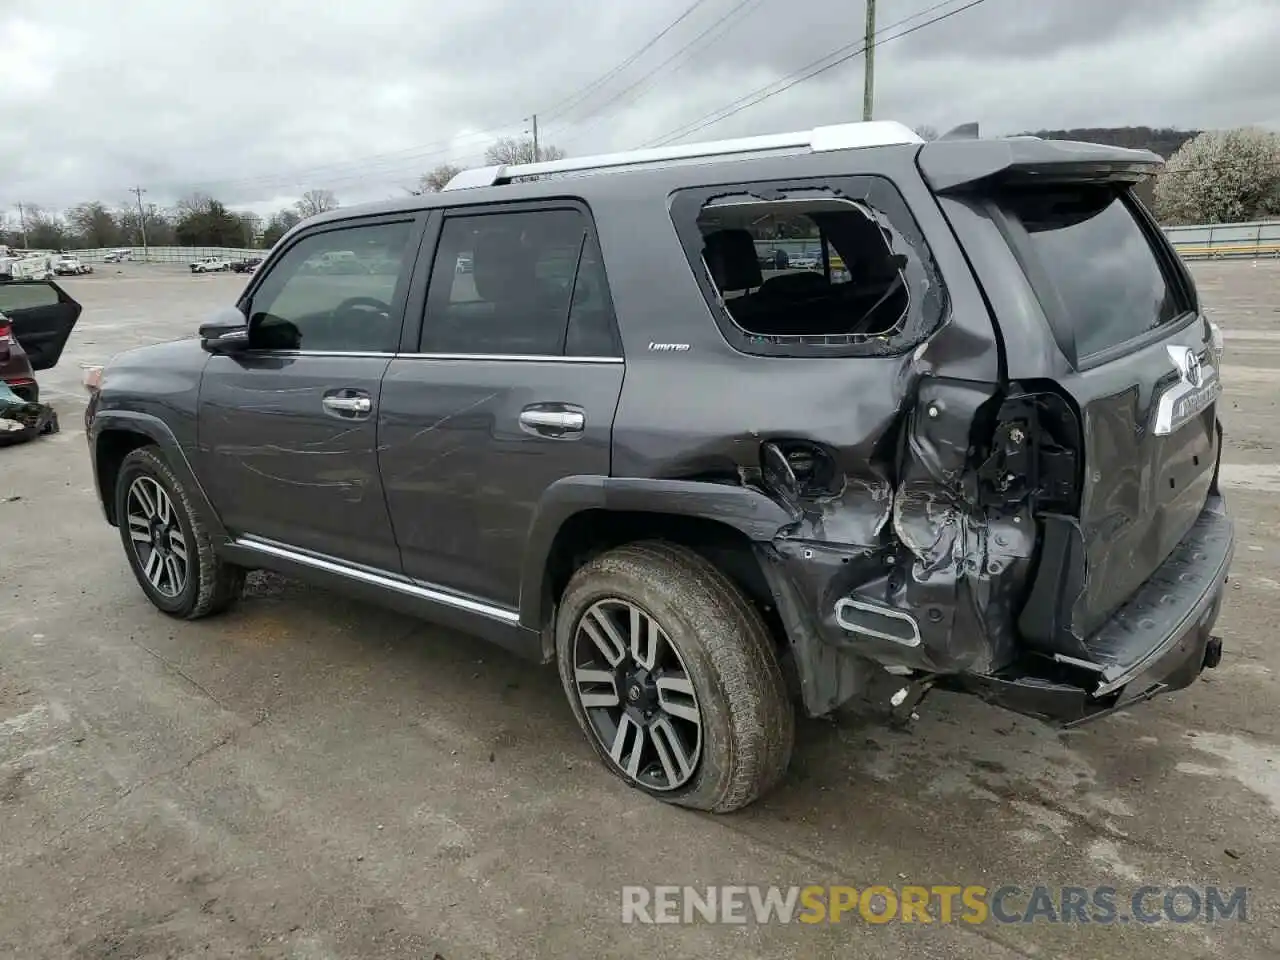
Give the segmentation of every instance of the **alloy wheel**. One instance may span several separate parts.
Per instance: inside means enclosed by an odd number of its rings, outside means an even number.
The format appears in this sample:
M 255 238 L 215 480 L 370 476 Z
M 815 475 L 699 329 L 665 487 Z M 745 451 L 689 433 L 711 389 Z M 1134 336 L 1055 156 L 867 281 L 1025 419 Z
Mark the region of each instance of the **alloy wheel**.
M 166 490 L 151 476 L 139 476 L 131 482 L 127 496 L 127 521 L 130 540 L 140 568 L 147 580 L 158 593 L 169 598 L 177 598 L 186 587 L 188 572 L 187 546 L 173 503 Z
M 595 602 L 580 618 L 574 636 L 574 689 L 592 732 L 617 770 L 653 790 L 670 792 L 688 783 L 696 772 L 702 744 L 703 724 L 695 690 L 682 657 L 658 622 L 632 602 L 613 597 Z

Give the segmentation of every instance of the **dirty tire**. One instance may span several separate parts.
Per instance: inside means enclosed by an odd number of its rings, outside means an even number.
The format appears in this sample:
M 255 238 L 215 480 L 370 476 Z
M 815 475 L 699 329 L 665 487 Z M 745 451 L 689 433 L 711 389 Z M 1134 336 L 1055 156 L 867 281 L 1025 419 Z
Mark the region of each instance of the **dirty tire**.
M 612 549 L 577 569 L 560 600 L 556 622 L 556 646 L 561 681 L 580 726 L 606 766 L 624 781 L 661 801 L 723 814 L 745 807 L 774 787 L 786 772 L 794 740 L 794 715 L 770 634 L 755 607 L 722 571 L 691 549 L 663 541 L 644 541 Z M 685 786 L 673 791 L 654 790 L 616 766 L 595 732 L 579 699 L 574 678 L 575 637 L 581 617 L 599 600 L 616 597 L 640 608 L 659 624 L 682 659 L 694 687 L 702 720 L 702 741 L 697 771 Z
M 245 569 L 222 561 L 215 554 L 212 537 L 183 485 L 174 474 L 156 447 L 144 446 L 131 452 L 123 460 L 115 483 L 115 515 L 125 553 L 140 585 L 150 601 L 163 612 L 177 618 L 192 620 L 222 612 L 242 595 L 245 576 Z M 130 538 L 127 516 L 127 498 L 130 485 L 140 476 L 150 477 L 167 491 L 188 549 L 188 564 L 184 589 L 175 597 L 165 596 L 148 581 Z

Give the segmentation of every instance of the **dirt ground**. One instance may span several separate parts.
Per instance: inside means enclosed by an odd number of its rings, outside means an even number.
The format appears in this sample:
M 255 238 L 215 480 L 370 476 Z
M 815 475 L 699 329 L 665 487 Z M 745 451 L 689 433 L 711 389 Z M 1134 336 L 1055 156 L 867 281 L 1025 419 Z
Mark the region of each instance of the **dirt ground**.
M 780 790 L 738 816 L 711 817 L 667 807 L 628 790 L 599 768 L 574 724 L 553 670 L 532 667 L 472 639 L 277 578 L 256 579 L 251 595 L 227 616 L 192 624 L 170 621 L 146 603 L 95 500 L 83 436 L 79 366 L 138 344 L 190 334 L 212 307 L 232 301 L 245 278 L 129 264 L 65 283 L 87 309 L 61 364 L 41 381 L 62 416 L 63 433 L 0 454 L 0 957 L 25 958 L 287 957 L 291 958 L 652 957 L 1172 958 L 1280 956 L 1280 655 L 1275 638 L 1280 618 L 1280 263 L 1225 262 L 1193 266 L 1211 313 L 1227 329 L 1224 478 L 1240 540 L 1224 617 L 1224 662 L 1190 689 L 1065 735 L 958 695 L 931 696 L 905 733 L 855 720 L 801 723 L 793 772 Z M 1082 885 L 1248 886 L 1248 923 L 901 925 L 623 925 L 620 888 L 632 884 L 878 884 Z

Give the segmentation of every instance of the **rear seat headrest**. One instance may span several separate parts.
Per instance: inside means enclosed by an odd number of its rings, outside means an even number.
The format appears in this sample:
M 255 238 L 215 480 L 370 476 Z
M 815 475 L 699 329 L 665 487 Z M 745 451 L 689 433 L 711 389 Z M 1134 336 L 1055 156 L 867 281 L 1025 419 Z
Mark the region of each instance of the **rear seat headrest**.
M 472 252 L 473 281 L 480 298 L 490 302 L 503 302 L 527 297 L 534 285 L 535 272 L 532 252 L 524 245 L 521 233 L 512 229 L 496 228 L 482 231 L 477 235 Z
M 761 285 L 763 278 L 754 241 L 749 231 L 742 229 L 723 229 L 704 235 L 703 255 L 714 281 L 721 291 L 732 291 L 750 289 Z

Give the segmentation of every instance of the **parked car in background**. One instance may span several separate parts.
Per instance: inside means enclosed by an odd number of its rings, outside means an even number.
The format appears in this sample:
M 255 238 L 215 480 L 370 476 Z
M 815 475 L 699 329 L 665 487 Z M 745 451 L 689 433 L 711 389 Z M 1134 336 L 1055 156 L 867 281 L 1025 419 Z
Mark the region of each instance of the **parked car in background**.
M 104 263 L 116 263 L 128 261 L 132 259 L 132 251 L 127 248 L 121 248 L 110 251 L 104 258 Z
M 221 257 L 211 256 L 194 261 L 189 264 L 192 273 L 220 272 L 230 271 L 232 267 L 231 261 Z
M 259 257 L 254 257 L 236 261 L 232 263 L 232 270 L 237 273 L 252 273 L 255 268 L 262 263 L 263 258 Z
M 76 257 L 68 255 L 61 255 L 54 260 L 53 267 L 54 274 L 58 276 L 70 276 L 90 274 L 93 272 L 92 266 L 84 263 Z
M 25 400 L 35 403 L 40 398 L 35 373 L 55 366 L 80 315 L 81 306 L 52 281 L 36 280 L 0 281 L 0 378 L 17 394 Z

